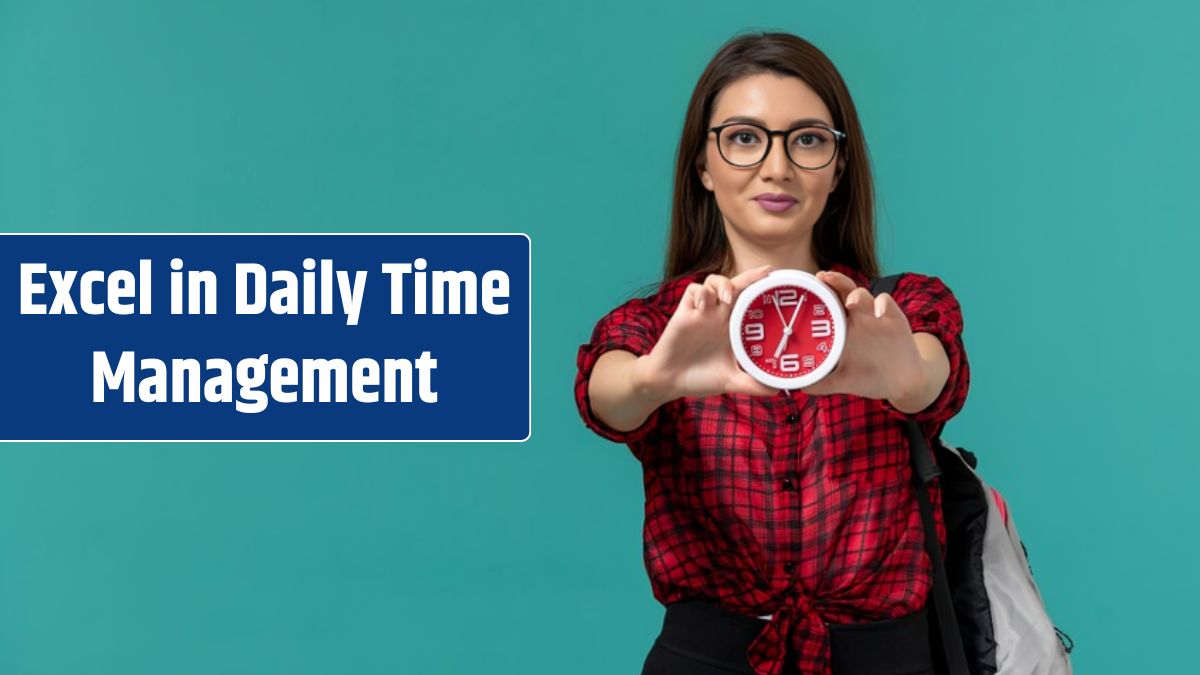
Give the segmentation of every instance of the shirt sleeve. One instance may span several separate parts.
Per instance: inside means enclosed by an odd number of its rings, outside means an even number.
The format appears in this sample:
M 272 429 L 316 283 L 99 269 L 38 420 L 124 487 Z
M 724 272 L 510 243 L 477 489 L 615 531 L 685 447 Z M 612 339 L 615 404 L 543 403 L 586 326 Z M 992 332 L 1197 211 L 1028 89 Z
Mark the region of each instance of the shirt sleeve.
M 949 377 L 937 398 L 928 406 L 915 414 L 916 420 L 921 423 L 929 437 L 937 436 L 946 422 L 959 412 L 965 403 L 970 381 L 969 366 L 963 341 L 963 319 L 960 305 L 952 292 L 940 278 L 916 274 L 906 274 L 899 280 L 892 297 L 908 317 L 912 333 L 929 333 L 936 337 L 945 349 L 950 367 Z M 884 398 L 883 407 L 894 416 L 902 419 L 908 416 Z
M 579 347 L 577 357 L 577 372 L 574 389 L 578 410 L 586 426 L 604 438 L 621 443 L 634 443 L 645 437 L 658 423 L 664 406 L 655 409 L 638 428 L 627 431 L 614 429 L 599 419 L 592 410 L 588 390 L 589 381 L 596 362 L 603 353 L 617 349 L 624 350 L 639 356 L 650 353 L 661 332 L 655 319 L 655 310 L 642 299 L 634 299 L 617 308 L 602 318 L 595 326 L 590 341 Z

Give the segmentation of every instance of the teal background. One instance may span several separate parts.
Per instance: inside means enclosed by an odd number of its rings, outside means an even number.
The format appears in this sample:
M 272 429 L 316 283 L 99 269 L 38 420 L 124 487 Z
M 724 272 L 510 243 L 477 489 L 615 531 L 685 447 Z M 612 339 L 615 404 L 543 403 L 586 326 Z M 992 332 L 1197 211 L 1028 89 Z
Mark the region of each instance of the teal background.
M 879 191 L 880 249 L 887 271 L 916 270 L 942 277 L 963 304 L 973 382 L 965 408 L 946 430 L 947 441 L 973 449 L 1013 509 L 1053 619 L 1075 639 L 1077 673 L 1186 672 L 1200 590 L 1195 501 L 1196 307 L 1191 274 L 1197 246 L 1197 9 L 1182 3 L 1073 3 L 769 2 L 558 3 L 206 2 L 0 2 L 0 227 L 8 231 L 520 231 L 531 235 L 533 256 L 533 434 L 525 444 L 0 444 L 0 674 L 102 673 L 636 673 L 661 623 L 641 561 L 642 473 L 628 450 L 589 433 L 578 419 L 571 393 L 577 349 L 599 317 L 657 275 L 663 255 L 673 156 L 688 96 L 701 69 L 725 38 L 752 27 L 794 31 L 824 49 L 844 73 L 865 126 Z

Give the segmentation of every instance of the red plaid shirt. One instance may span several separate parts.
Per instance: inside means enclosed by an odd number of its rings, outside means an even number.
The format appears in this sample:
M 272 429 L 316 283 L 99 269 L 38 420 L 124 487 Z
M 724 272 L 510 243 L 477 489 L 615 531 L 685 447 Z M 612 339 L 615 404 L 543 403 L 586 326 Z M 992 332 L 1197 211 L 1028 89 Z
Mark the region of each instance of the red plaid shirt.
M 670 282 L 652 296 L 630 300 L 600 319 L 588 343 L 579 346 L 574 394 L 583 422 L 602 437 L 626 444 L 643 466 L 645 491 L 644 560 L 655 598 L 662 604 L 702 597 L 743 615 L 773 615 L 746 654 L 757 673 L 777 675 L 792 658 L 803 674 L 829 674 L 828 632 L 825 623 L 852 623 L 896 618 L 921 609 L 931 588 L 930 563 L 924 550 L 923 529 L 912 486 L 909 455 L 902 414 L 888 402 L 849 395 L 810 396 L 801 392 L 765 397 L 736 394 L 680 398 L 658 407 L 639 428 L 624 433 L 607 426 L 591 411 L 587 388 L 592 369 L 600 354 L 617 348 L 641 355 L 651 352 L 690 282 L 703 283 L 701 274 Z M 965 404 L 970 374 L 963 344 L 961 307 L 939 278 L 906 273 L 892 295 L 909 319 L 912 332 L 927 332 L 939 338 L 949 356 L 950 376 L 938 398 L 916 416 L 929 439 Z M 930 489 L 941 544 L 946 544 L 937 483 Z M 836 263 L 833 268 L 869 288 L 869 278 L 856 270 Z

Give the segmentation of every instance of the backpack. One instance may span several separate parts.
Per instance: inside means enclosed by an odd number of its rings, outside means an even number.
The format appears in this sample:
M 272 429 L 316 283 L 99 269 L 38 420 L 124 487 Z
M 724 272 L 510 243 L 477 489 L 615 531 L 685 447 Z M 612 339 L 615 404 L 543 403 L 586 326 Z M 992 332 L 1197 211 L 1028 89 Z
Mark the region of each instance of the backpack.
M 943 647 L 934 651 L 940 672 L 959 675 L 1071 675 L 1072 670 L 1068 655 L 1074 647 L 1071 638 L 1052 624 L 1032 574 L 1027 554 L 1005 500 L 977 473 L 977 459 L 969 450 L 947 446 L 940 437 L 934 438 L 932 452 L 914 415 L 905 421 L 909 443 L 914 485 L 925 533 L 926 551 L 933 565 L 932 633 Z M 939 475 L 947 542 L 944 560 L 939 545 L 927 486 Z M 873 280 L 871 294 L 891 293 L 901 274 Z

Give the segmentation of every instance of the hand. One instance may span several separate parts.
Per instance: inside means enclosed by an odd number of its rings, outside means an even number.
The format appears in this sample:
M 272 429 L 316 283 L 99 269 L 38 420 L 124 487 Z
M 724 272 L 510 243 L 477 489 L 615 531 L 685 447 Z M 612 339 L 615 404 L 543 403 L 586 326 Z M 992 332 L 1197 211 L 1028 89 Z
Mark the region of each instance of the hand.
M 687 396 L 698 397 L 728 393 L 742 393 L 765 396 L 779 394 L 778 389 L 760 383 L 740 368 L 733 353 L 729 335 L 729 322 L 733 305 L 744 288 L 770 273 L 770 265 L 742 272 L 731 279 L 720 275 L 709 275 L 703 284 L 690 284 L 652 351 L 639 359 L 636 377 L 648 387 L 661 393 L 663 401 Z
M 919 389 L 925 376 L 924 364 L 906 316 L 889 293 L 872 296 L 868 289 L 857 286 L 853 279 L 837 272 L 821 271 L 817 276 L 819 280 L 829 285 L 843 302 L 847 317 L 846 341 L 838 363 L 832 372 L 818 382 L 802 389 L 805 393 L 817 395 L 844 393 L 875 399 L 897 399 Z

